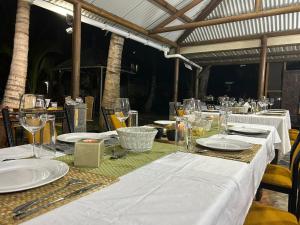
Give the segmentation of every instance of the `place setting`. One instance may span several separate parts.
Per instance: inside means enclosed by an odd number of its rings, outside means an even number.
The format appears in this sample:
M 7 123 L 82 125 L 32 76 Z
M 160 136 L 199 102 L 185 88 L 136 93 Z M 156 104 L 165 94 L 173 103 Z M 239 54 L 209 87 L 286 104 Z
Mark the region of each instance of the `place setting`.
M 227 159 L 232 160 L 249 163 L 253 160 L 257 152 L 262 146 L 258 144 L 253 144 L 243 141 L 239 140 L 227 139 L 224 137 L 219 138 L 217 137 L 209 137 L 207 138 L 201 138 L 194 140 L 196 141 L 195 152 L 202 155 Z
M 270 131 L 268 130 L 258 128 L 250 127 L 240 126 L 228 125 L 228 130 L 227 128 L 226 134 L 231 135 L 236 135 L 252 137 L 259 138 L 267 138 L 270 133 Z
M 20 98 L 19 115 L 20 123 L 26 130 L 32 134 L 33 139 L 32 148 L 24 147 L 18 150 L 0 154 L 0 178 L 1 182 L 0 189 L 0 202 L 5 203 L 4 207 L 0 207 L 0 221 L 9 224 L 16 224 L 53 209 L 69 202 L 92 191 L 98 190 L 116 181 L 117 178 L 81 171 L 79 167 L 71 166 L 55 157 L 55 148 L 51 148 L 51 143 L 46 145 L 49 147 L 45 149 L 40 145 L 38 146 L 35 139 L 36 133 L 43 129 L 49 121 L 48 115 L 45 110 L 45 102 L 42 95 L 25 94 Z M 66 136 L 57 138 L 72 144 L 79 137 L 84 138 L 83 134 Z

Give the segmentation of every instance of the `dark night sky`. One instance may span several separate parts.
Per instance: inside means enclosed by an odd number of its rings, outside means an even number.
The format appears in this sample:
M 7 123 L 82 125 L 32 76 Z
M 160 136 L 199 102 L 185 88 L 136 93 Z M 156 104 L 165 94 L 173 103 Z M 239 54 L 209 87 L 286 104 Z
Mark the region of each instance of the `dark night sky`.
M 168 102 L 172 99 L 173 86 L 174 60 L 165 59 L 162 52 L 131 40 L 125 39 L 122 62 L 123 68 L 129 70 L 132 63 L 140 66 L 136 75 L 122 74 L 121 79 L 121 93 L 130 99 L 136 109 L 143 109 L 143 105 L 146 101 L 149 95 L 152 74 L 156 73 L 157 77 L 157 85 L 153 110 L 164 114 L 168 112 Z M 34 62 L 35 56 L 43 51 L 55 51 L 49 54 L 53 70 L 57 65 L 70 61 L 72 53 L 72 35 L 67 34 L 65 30 L 67 26 L 65 17 L 32 5 L 31 11 L 30 26 L 29 68 L 29 72 Z M 236 66 L 221 66 L 212 68 L 211 76 L 208 87 L 208 94 L 218 95 L 229 94 L 225 91 L 229 89 L 223 85 L 225 81 L 235 80 L 235 89 L 230 94 L 241 96 L 253 96 L 251 89 L 256 87 L 255 78 L 257 71 L 257 65 L 242 68 L 238 65 Z M 0 13 L 1 17 L 0 36 L 0 100 L 2 97 L 9 70 L 11 57 L 10 52 L 12 51 L 16 6 L 16 0 L 0 0 Z M 82 26 L 82 44 L 81 51 L 82 65 L 85 64 L 91 65 L 98 64 L 106 65 L 110 37 L 110 33 L 83 23 Z M 192 85 L 193 72 L 186 69 L 181 62 L 179 90 L 179 100 L 190 97 L 192 92 L 188 90 Z M 57 71 L 53 80 L 53 84 L 63 82 L 64 89 L 60 95 L 69 95 L 70 87 L 69 79 L 70 73 L 59 75 Z M 94 95 L 95 91 L 91 86 L 95 78 L 84 79 L 83 76 L 92 76 L 91 73 L 97 73 L 89 70 L 89 75 L 82 74 L 82 86 L 84 94 Z M 38 88 L 39 93 L 43 90 L 43 81 L 49 79 L 45 72 L 39 79 Z M 31 76 L 30 71 L 27 76 Z M 96 90 L 98 85 L 94 85 Z

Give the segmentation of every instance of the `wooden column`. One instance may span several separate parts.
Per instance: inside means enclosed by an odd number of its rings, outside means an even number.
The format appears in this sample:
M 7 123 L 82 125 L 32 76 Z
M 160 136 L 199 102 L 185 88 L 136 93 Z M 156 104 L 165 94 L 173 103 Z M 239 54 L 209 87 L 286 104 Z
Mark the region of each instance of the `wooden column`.
M 269 70 L 270 64 L 268 61 L 266 65 L 266 69 L 265 74 L 266 72 L 265 81 L 264 92 L 264 96 L 267 96 L 268 94 L 268 90 L 269 76 Z
M 196 69 L 195 82 L 195 94 L 194 95 L 197 100 L 199 96 L 199 87 L 200 73 L 200 69 Z
M 179 74 L 179 67 L 180 63 L 179 62 L 179 58 L 176 58 L 175 61 L 174 77 L 174 92 L 173 101 L 176 102 L 177 102 L 178 98 L 178 90 Z
M 266 70 L 267 52 L 267 37 L 264 35 L 261 40 L 261 53 L 260 64 L 259 71 L 258 84 L 258 88 L 257 97 L 259 98 L 263 96 L 264 94 L 265 85 L 266 77 Z
M 73 6 L 73 24 L 72 45 L 72 98 L 74 99 L 79 96 L 80 92 L 80 64 L 81 44 L 81 4 L 76 2 Z

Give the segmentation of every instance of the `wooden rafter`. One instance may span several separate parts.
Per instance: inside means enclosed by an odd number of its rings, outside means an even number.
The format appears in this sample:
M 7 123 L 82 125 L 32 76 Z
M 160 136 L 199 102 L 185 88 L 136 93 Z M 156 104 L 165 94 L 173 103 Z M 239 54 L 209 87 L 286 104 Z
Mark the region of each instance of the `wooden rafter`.
M 300 4 L 296 4 L 294 5 L 280 8 L 276 8 L 263 11 L 247 13 L 242 14 L 238 15 L 220 18 L 209 20 L 195 22 L 183 24 L 181 25 L 159 28 L 150 32 L 150 34 L 162 33 L 167 32 L 182 30 L 215 25 L 229 23 L 246 20 L 260 18 L 271 16 L 279 15 L 283 14 L 299 12 L 300 10 Z
M 116 23 L 129 29 L 149 37 L 153 39 L 168 45 L 175 47 L 177 47 L 177 43 L 174 42 L 162 37 L 158 35 L 149 35 L 149 31 L 142 27 L 133 23 L 118 16 L 108 12 L 103 9 L 99 8 L 94 5 L 82 0 L 64 0 L 72 4 L 76 4 L 81 3 L 81 7 L 86 10 L 110 21 Z
M 211 61 L 202 61 L 204 60 L 194 61 L 198 64 L 203 66 L 206 65 L 225 65 L 244 64 L 255 64 L 259 63 L 260 57 L 258 56 L 259 57 L 251 58 L 241 58 L 232 60 L 232 59 L 217 60 Z M 267 58 L 267 62 L 282 62 L 295 61 L 299 61 L 299 59 L 300 55 L 290 55 L 283 58 L 275 56 L 269 57 Z
M 294 30 L 283 31 L 275 32 L 268 32 L 259 34 L 249 35 L 242 36 L 229 38 L 219 39 L 215 39 L 206 41 L 202 41 L 190 43 L 184 43 L 180 44 L 180 47 L 191 46 L 205 45 L 210 44 L 223 43 L 237 41 L 249 40 L 256 39 L 260 38 L 262 35 L 266 35 L 268 37 L 272 37 L 289 35 L 300 34 L 300 29 L 296 29 Z
M 196 18 L 194 21 L 195 22 L 204 20 L 222 1 L 223 0 L 212 0 L 203 10 Z M 193 29 L 188 29 L 178 38 L 177 43 L 177 44 L 181 43 L 184 39 L 192 33 Z
M 258 12 L 262 10 L 262 0 L 255 0 L 255 12 Z
M 204 0 L 194 0 L 188 4 L 181 9 L 177 11 L 177 12 L 173 14 L 154 28 L 155 29 L 161 27 L 163 27 L 167 25 L 179 17 L 183 15 L 184 15 L 184 13 L 188 11 L 203 1 Z
M 171 15 L 178 13 L 179 10 L 175 7 L 164 0 L 146 0 L 156 5 L 161 9 Z M 194 21 L 192 19 L 188 17 L 183 14 L 181 15 L 179 15 L 178 18 L 180 20 L 183 22 L 190 22 Z
M 197 60 L 197 58 L 201 58 L 200 62 L 201 61 L 215 61 L 216 59 L 221 61 L 226 60 L 239 60 L 243 58 L 256 58 L 260 57 L 260 55 L 259 53 L 255 53 L 255 54 L 234 55 L 222 56 L 213 56 L 205 57 L 201 54 L 197 55 L 198 54 L 191 54 L 187 57 L 192 60 Z M 268 57 L 284 56 L 299 55 L 300 55 L 300 51 L 298 50 L 294 51 L 290 51 L 278 52 L 274 52 L 268 53 Z M 228 51 L 223 51 L 221 51 L 225 53 L 228 52 Z M 256 49 L 258 48 L 254 48 L 252 49 Z M 230 52 L 232 52 L 233 51 L 229 51 Z

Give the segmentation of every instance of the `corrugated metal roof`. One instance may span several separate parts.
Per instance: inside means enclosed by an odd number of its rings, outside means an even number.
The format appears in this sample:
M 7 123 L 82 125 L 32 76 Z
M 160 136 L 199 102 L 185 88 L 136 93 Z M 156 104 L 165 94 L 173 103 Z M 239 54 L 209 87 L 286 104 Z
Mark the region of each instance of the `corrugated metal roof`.
M 182 42 L 186 45 L 191 45 L 203 41 L 210 41 L 222 39 L 241 37 L 251 35 L 257 35 L 265 33 L 287 31 L 300 29 L 300 12 L 248 20 L 217 25 L 197 28 Z M 170 16 L 166 9 L 163 9 L 151 0 L 84 0 L 115 15 L 125 19 L 146 29 L 150 30 L 154 28 L 159 24 Z M 259 55 L 260 49 L 244 49 L 242 50 L 216 52 L 200 53 L 196 55 L 187 55 L 198 63 L 216 61 L 216 59 L 231 61 L 229 60 L 243 60 L 246 56 L 250 60 L 255 61 Z M 255 0 L 223 0 L 208 16 L 206 20 L 236 15 L 246 13 L 253 12 L 255 7 Z M 282 53 L 291 52 L 288 57 L 296 60 L 300 49 L 298 44 L 293 46 L 283 46 L 268 48 L 269 56 L 270 59 L 283 59 L 287 54 L 281 56 L 274 53 Z M 296 4 L 300 4 L 300 0 L 262 0 L 262 6 L 263 10 L 277 8 Z M 212 0 L 204 0 L 193 8 L 183 14 L 193 20 L 194 20 Z M 113 23 L 90 12 L 83 10 L 83 15 L 91 19 L 123 29 L 128 29 L 120 25 Z M 167 3 L 179 10 L 188 5 L 193 0 L 166 0 Z M 177 31 L 162 33 L 159 35 L 172 41 L 176 41 L 184 31 Z M 67 9 L 72 10 L 72 5 L 62 0 L 43 0 Z M 169 26 L 183 24 L 183 20 L 179 18 L 166 25 Z M 149 37 L 139 34 L 139 35 L 148 40 Z
M 241 21 L 210 26 L 197 28 L 182 42 L 187 45 L 204 41 L 208 41 L 212 40 L 239 37 L 250 35 L 265 34 L 263 33 L 276 32 L 287 31 L 296 29 L 300 29 L 300 12 L 298 13 L 293 13 L 248 20 Z M 247 0 L 243 1 L 239 0 L 223 0 L 212 12 L 206 19 L 213 19 L 231 16 L 246 13 L 253 12 L 255 5 L 255 0 Z M 263 10 L 271 9 L 290 5 L 299 4 L 300 0 L 262 0 Z

